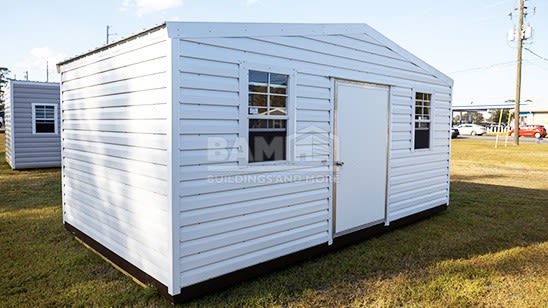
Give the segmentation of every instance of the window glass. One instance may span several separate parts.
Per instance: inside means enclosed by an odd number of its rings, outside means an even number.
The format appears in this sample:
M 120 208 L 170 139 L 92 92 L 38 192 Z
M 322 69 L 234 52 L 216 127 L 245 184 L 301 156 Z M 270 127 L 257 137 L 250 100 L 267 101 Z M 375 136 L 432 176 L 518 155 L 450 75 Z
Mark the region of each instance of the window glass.
M 253 115 L 263 114 L 263 115 L 267 113 L 268 100 L 268 96 L 264 95 L 256 94 L 250 94 L 249 97 L 249 105 L 248 114 Z
M 286 160 L 286 148 L 287 138 L 286 131 L 249 131 L 249 162 L 258 162 L 282 160 Z
M 283 96 L 271 96 L 270 99 L 270 107 L 281 107 L 285 108 L 286 106 L 286 101 L 287 97 Z
M 264 72 L 254 71 L 250 71 L 249 74 L 249 92 L 262 93 L 267 93 L 268 85 L 268 73 Z
M 268 74 L 270 74 L 266 72 L 256 71 L 251 70 L 250 72 L 249 70 L 249 83 L 252 84 L 261 84 L 266 85 L 268 82 Z
M 269 114 L 272 115 L 285 115 L 287 114 L 286 107 L 286 103 L 287 97 L 283 96 L 270 96 L 270 101 Z
M 34 105 L 34 112 L 35 124 L 34 122 L 35 133 L 55 133 L 55 107 L 50 105 Z
M 286 87 L 288 83 L 288 75 L 278 74 L 274 73 L 270 73 L 270 82 L 271 86 L 282 86 Z
M 249 127 L 250 131 L 254 129 L 263 128 L 268 128 L 268 120 L 260 119 L 250 119 L 249 122 Z
M 287 75 L 267 72 L 253 71 L 249 71 L 249 84 L 248 88 L 250 93 L 248 99 L 249 131 L 249 138 L 248 143 L 249 147 L 248 162 L 256 162 L 282 160 L 286 160 L 287 134 L 287 91 L 289 76 Z
M 431 115 L 430 110 L 431 98 L 431 94 L 425 93 L 417 92 L 415 98 L 415 113 L 414 146 L 415 150 L 416 149 L 430 148 L 430 125 Z
M 273 94 L 286 94 L 287 85 L 288 81 L 288 77 L 287 75 L 277 74 L 272 74 L 274 73 L 270 74 L 270 85 L 269 92 Z
M 266 85 L 254 84 L 255 85 L 251 84 L 249 86 L 249 92 L 252 93 L 267 93 L 267 87 Z
M 286 129 L 286 120 L 275 120 L 255 119 L 250 119 L 249 122 L 249 126 L 250 130 L 258 129 L 262 128 L 279 129 Z

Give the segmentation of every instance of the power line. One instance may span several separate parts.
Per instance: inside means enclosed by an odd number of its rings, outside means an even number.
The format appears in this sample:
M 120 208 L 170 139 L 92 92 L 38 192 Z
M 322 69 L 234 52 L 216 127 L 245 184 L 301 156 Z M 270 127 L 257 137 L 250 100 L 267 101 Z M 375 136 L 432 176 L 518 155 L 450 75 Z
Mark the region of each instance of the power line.
M 477 67 L 460 70 L 449 72 L 449 74 L 460 73 L 473 71 L 477 71 L 486 70 L 499 66 L 507 65 L 511 64 L 515 64 L 516 62 L 514 59 L 513 61 L 509 61 L 498 63 L 492 64 L 487 66 Z
M 543 60 L 548 62 L 548 58 L 546 58 L 536 53 L 530 49 L 526 47 L 523 48 L 526 50 L 537 57 Z
M 512 60 L 514 61 L 509 61 L 497 63 L 485 66 L 468 68 L 460 70 L 449 72 L 449 74 L 453 74 L 460 73 L 476 71 L 488 70 L 495 67 L 509 65 L 513 64 L 512 65 L 516 63 L 516 60 Z M 543 57 L 530 49 L 526 47 L 522 48 L 526 50 L 540 59 L 548 62 L 548 58 Z M 527 61 L 528 63 L 532 63 L 533 62 Z
M 542 62 L 539 61 L 541 61 L 539 58 L 538 62 L 535 62 L 531 60 L 525 59 L 524 60 L 524 61 L 527 65 L 532 66 L 538 69 L 545 70 L 543 71 L 548 71 L 548 68 L 543 66 L 546 63 Z

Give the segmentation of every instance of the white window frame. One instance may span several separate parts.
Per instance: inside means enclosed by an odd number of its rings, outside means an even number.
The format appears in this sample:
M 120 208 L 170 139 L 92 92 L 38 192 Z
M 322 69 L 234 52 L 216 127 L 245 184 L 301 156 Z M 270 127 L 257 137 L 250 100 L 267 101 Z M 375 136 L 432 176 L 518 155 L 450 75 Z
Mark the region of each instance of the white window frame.
M 296 83 L 296 71 L 293 69 L 268 65 L 256 63 L 241 62 L 239 75 L 240 89 L 240 104 L 239 135 L 240 139 L 239 152 L 239 162 L 240 166 L 282 165 L 285 165 L 294 162 L 295 145 L 296 115 L 295 101 Z M 287 103 L 286 108 L 287 114 L 284 118 L 286 122 L 287 137 L 286 142 L 286 160 L 281 160 L 258 162 L 249 162 L 249 142 L 249 120 L 256 117 L 248 114 L 249 96 L 249 71 L 258 71 L 288 75 L 289 77 L 287 89 Z
M 434 107 L 433 109 L 435 93 L 432 89 L 422 88 L 418 88 L 413 90 L 412 99 L 412 124 L 411 122 L 412 129 L 411 144 L 411 148 L 413 152 L 418 151 L 418 152 L 423 151 L 432 151 L 433 142 L 433 131 Z M 415 136 L 416 126 L 415 128 L 416 120 L 416 93 L 421 93 L 430 94 L 430 118 L 428 122 L 429 124 L 429 148 L 421 148 L 415 149 Z
M 57 104 L 47 103 L 32 103 L 32 133 L 35 135 L 57 135 L 59 134 L 58 121 L 59 123 L 58 110 L 58 106 Z M 46 133 L 36 132 L 36 106 L 50 106 L 54 107 L 54 132 L 52 133 Z

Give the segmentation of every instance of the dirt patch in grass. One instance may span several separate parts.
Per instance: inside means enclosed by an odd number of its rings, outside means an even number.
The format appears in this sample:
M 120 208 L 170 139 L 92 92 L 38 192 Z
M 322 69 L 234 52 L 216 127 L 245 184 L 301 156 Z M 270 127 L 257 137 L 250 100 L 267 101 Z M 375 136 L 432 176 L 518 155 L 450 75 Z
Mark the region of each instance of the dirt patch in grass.
M 548 146 L 531 144 L 494 150 L 492 142 L 455 140 L 453 146 L 451 201 L 448 210 L 431 218 L 332 253 L 327 254 L 210 295 L 184 305 L 191 307 L 389 307 L 398 306 L 421 307 L 468 307 L 485 306 L 508 307 L 548 307 Z M 3 135 L 0 134 L 0 258 L 0 306 L 9 307 L 27 306 L 170 307 L 169 303 L 156 295 L 153 289 L 143 289 L 77 242 L 62 226 L 60 183 L 60 169 L 12 171 L 3 160 Z

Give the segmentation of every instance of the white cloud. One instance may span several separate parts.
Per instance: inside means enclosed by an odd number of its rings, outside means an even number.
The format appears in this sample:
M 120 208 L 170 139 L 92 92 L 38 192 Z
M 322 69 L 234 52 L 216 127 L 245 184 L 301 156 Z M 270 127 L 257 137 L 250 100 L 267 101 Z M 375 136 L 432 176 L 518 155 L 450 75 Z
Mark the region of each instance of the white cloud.
M 162 11 L 173 8 L 181 6 L 183 4 L 182 0 L 123 0 L 121 4 L 120 11 L 127 11 L 131 9 L 135 9 L 137 16 L 142 16 L 154 12 L 158 11 Z
M 249 6 L 256 4 L 259 0 L 246 0 L 246 4 Z
M 131 5 L 131 0 L 123 0 L 120 8 L 121 11 L 125 11 L 129 10 L 129 9 Z
M 64 54 L 56 51 L 47 46 L 32 48 L 24 58 L 17 62 L 12 70 L 12 74 L 16 74 L 18 79 L 25 79 L 25 73 L 28 72 L 29 80 L 40 81 L 46 81 L 46 62 L 49 75 L 48 77 L 49 81 L 58 81 L 59 78 L 55 68 L 56 63 L 60 62 L 66 58 Z

